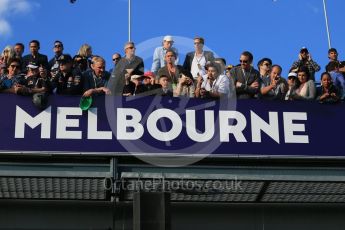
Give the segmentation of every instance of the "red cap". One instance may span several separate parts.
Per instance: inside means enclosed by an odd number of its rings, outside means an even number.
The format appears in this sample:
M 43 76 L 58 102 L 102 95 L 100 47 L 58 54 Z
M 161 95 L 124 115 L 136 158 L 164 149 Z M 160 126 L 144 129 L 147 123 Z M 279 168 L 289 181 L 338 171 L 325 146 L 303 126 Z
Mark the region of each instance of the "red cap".
M 149 71 L 148 71 L 146 72 L 145 72 L 143 76 L 146 77 L 151 77 L 155 78 L 155 74 L 153 72 Z

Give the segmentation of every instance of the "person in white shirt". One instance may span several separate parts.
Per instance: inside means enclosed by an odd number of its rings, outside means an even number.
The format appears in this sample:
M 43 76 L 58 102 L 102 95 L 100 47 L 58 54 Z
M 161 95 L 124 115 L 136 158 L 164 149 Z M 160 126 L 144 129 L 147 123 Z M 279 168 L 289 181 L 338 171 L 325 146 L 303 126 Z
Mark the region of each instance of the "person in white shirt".
M 195 37 L 194 40 L 194 46 L 195 50 L 196 51 L 187 53 L 183 66 L 183 68 L 191 73 L 195 81 L 199 77 L 197 76 L 202 76 L 206 74 L 206 70 L 205 67 L 206 63 L 211 62 L 214 60 L 214 54 L 210 51 L 205 51 L 203 50 L 204 44 L 204 38 L 200 37 Z
M 195 96 L 201 98 L 207 98 L 214 99 L 228 97 L 229 93 L 230 93 L 229 82 L 229 78 L 225 75 L 221 74 L 220 70 L 221 68 L 219 64 L 212 62 L 207 65 L 207 75 L 201 76 L 198 78 L 197 85 L 195 92 Z
M 159 69 L 164 67 L 166 64 L 165 60 L 166 52 L 169 50 L 173 50 L 175 54 L 176 58 L 175 61 L 175 65 L 178 65 L 179 61 L 178 51 L 174 46 L 173 48 L 174 41 L 172 36 L 168 35 L 163 38 L 162 46 L 156 48 L 153 55 L 153 60 L 151 68 L 151 72 L 155 73 L 157 75 Z

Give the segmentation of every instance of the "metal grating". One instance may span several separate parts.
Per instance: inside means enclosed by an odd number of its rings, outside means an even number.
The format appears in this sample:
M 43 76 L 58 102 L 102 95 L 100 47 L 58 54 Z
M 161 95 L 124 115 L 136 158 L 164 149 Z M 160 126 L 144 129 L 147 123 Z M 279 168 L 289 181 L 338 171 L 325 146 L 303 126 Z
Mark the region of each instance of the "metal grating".
M 274 203 L 344 203 L 345 201 L 345 195 L 339 195 L 319 194 L 265 194 L 262 199 L 261 201 L 263 202 Z
M 121 199 L 127 201 L 132 201 L 134 192 L 170 192 L 171 196 L 171 201 L 176 202 L 216 202 L 239 203 L 345 203 L 345 182 L 313 181 L 284 181 L 264 180 L 260 181 L 254 180 L 237 180 L 225 179 L 217 180 L 215 175 L 207 177 L 213 179 L 201 179 L 203 175 L 193 175 L 193 177 L 189 177 L 185 174 L 178 180 L 178 176 L 162 178 L 157 177 L 149 178 L 149 174 L 145 176 L 141 175 L 137 177 L 123 174 L 120 182 L 121 188 Z
M 265 194 L 263 196 L 261 200 L 262 202 L 281 203 L 345 203 L 345 183 L 341 182 L 270 182 Z
M 316 194 L 345 194 L 345 183 L 341 182 L 270 182 L 270 183 L 266 192 L 267 193 L 271 193 L 302 194 L 309 194 L 307 193 Z
M 254 202 L 256 199 L 263 186 L 264 182 L 252 181 L 215 180 L 196 180 L 186 179 L 182 180 L 152 179 L 146 179 L 122 178 L 121 184 L 121 188 L 123 195 L 123 199 L 128 201 L 133 200 L 133 196 L 134 192 L 142 191 L 143 192 L 171 192 L 171 201 L 190 202 Z
M 53 177 L 55 178 L 41 177 L 0 177 L 0 199 L 38 199 L 61 200 L 106 200 L 108 190 L 106 188 L 104 178 L 61 178 Z

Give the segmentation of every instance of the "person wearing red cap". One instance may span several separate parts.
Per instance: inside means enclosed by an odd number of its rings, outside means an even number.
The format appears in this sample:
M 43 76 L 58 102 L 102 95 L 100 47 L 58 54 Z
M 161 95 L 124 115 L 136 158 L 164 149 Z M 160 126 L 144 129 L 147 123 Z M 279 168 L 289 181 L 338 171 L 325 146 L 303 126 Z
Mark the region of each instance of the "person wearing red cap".
M 146 89 L 145 94 L 147 96 L 153 95 L 157 95 L 160 90 L 161 86 L 162 87 L 160 84 L 156 84 L 155 81 L 156 81 L 156 77 L 154 73 L 150 71 L 148 71 L 144 73 L 143 78 L 143 85 Z

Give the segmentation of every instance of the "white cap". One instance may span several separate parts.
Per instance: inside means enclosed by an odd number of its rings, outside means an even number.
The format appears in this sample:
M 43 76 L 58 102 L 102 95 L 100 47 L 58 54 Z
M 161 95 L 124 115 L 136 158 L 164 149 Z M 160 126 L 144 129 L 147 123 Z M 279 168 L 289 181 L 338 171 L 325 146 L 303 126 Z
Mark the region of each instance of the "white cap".
M 32 63 L 31 63 L 27 65 L 27 68 L 35 69 L 39 67 L 38 66 Z
M 297 73 L 293 72 L 290 72 L 288 75 L 288 77 L 297 77 Z
M 164 37 L 163 41 L 172 41 L 173 42 L 174 41 L 172 36 L 168 35 Z
M 131 81 L 132 80 L 138 79 L 142 77 L 141 75 L 132 75 L 131 77 Z

